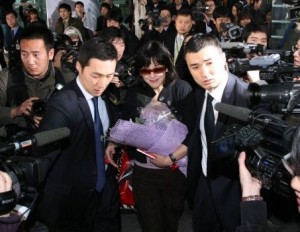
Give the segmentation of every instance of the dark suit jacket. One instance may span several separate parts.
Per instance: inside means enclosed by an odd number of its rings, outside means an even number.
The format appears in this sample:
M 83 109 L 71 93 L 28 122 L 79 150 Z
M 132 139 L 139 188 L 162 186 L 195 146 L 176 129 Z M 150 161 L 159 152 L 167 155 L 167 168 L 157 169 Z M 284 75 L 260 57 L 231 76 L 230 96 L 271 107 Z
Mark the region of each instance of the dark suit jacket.
M 239 225 L 239 221 L 240 213 L 239 209 L 240 197 L 240 191 L 237 166 L 232 157 L 227 157 L 223 158 L 221 154 L 213 154 L 215 157 L 208 157 L 208 178 L 211 185 L 212 195 L 213 201 L 215 202 L 216 210 L 223 225 L 225 230 L 236 226 Z M 188 152 L 189 156 L 188 175 L 188 197 L 191 203 L 195 199 L 201 202 L 201 196 L 195 196 L 195 191 L 199 188 L 198 184 L 199 178 L 203 175 L 201 163 L 202 157 L 202 148 L 199 125 L 201 112 L 205 95 L 205 90 L 199 87 L 195 89 L 197 116 L 195 129 L 190 141 Z M 237 78 L 236 76 L 230 74 L 222 98 L 222 102 L 243 107 L 247 107 L 247 97 L 246 93 L 248 85 Z M 228 126 L 239 121 L 223 114 L 219 113 L 218 119 L 214 131 L 214 138 L 216 138 L 223 134 L 227 127 Z M 233 230 L 228 229 L 229 232 Z
M 56 153 L 56 157 L 46 179 L 44 188 L 41 193 L 41 198 L 38 207 L 38 213 L 39 219 L 47 225 L 61 226 L 82 218 L 85 213 L 93 195 L 96 184 L 96 163 L 95 150 L 94 125 L 90 109 L 84 96 L 77 84 L 75 79 L 67 85 L 52 98 L 48 105 L 43 119 L 38 130 L 50 130 L 55 128 L 68 127 L 71 132 L 69 137 L 47 148 L 44 155 L 40 149 L 36 152 L 39 156 L 46 155 L 49 149 L 55 150 L 51 157 Z M 117 188 L 115 192 L 109 193 L 106 203 L 108 208 L 111 208 L 118 195 Z M 111 174 L 110 165 L 106 173 L 106 178 Z M 108 112 L 110 117 L 110 105 L 106 102 Z M 115 202 L 118 209 L 119 207 L 118 202 Z M 110 120 L 111 125 L 115 120 Z M 104 192 L 106 191 L 104 186 Z
M 17 31 L 17 33 L 16 31 L 13 39 L 12 36 L 10 27 L 6 34 L 7 47 L 5 48 L 8 52 L 9 58 L 8 66 L 9 68 L 13 68 L 17 66 L 21 59 L 20 56 L 20 47 L 19 43 L 20 43 L 19 39 L 23 29 L 22 27 L 19 27 Z

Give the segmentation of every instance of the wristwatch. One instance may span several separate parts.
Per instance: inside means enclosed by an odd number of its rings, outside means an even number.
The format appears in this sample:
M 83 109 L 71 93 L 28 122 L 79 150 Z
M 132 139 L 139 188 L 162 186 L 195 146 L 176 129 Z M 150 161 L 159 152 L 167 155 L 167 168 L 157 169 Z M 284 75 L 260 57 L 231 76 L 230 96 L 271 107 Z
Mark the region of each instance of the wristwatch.
M 251 196 L 242 197 L 242 201 L 241 199 L 242 202 L 249 201 L 261 201 L 264 199 L 259 195 L 249 195 Z
M 169 154 L 169 156 L 173 164 L 175 164 L 177 161 L 173 154 Z

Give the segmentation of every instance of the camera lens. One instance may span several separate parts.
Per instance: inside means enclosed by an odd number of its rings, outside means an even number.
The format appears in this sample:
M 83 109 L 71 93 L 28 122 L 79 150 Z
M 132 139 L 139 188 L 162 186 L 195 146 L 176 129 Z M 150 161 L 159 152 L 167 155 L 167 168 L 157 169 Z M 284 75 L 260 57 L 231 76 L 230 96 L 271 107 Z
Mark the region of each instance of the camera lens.
M 40 99 L 35 101 L 34 100 L 31 110 L 34 116 L 38 116 L 40 117 L 44 114 L 46 106 L 46 102 L 43 100 Z

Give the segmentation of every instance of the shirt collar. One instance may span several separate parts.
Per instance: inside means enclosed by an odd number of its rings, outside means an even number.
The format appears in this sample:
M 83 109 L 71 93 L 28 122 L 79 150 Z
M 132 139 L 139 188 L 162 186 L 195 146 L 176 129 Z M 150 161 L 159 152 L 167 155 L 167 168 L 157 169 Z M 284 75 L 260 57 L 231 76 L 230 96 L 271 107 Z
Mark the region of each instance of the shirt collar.
M 76 83 L 77 83 L 84 96 L 86 100 L 90 100 L 95 96 L 93 96 L 89 93 L 88 93 L 81 83 L 79 79 L 79 75 L 76 79 Z

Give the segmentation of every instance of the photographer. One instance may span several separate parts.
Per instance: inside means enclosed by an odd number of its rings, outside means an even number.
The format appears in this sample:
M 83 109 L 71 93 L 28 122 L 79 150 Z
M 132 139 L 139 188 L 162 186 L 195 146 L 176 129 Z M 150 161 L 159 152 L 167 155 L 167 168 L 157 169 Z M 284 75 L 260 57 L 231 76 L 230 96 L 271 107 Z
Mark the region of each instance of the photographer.
M 241 215 L 242 222 L 240 227 L 237 230 L 237 232 L 246 232 L 269 231 L 286 231 L 287 229 L 291 229 L 288 231 L 299 231 L 300 225 L 298 224 L 294 224 L 287 227 L 285 226 L 280 229 L 276 228 L 276 230 L 270 226 L 268 226 L 267 219 L 267 209 L 266 204 L 263 199 L 260 195 L 260 191 L 262 186 L 260 181 L 256 178 L 252 177 L 245 164 L 246 156 L 245 151 L 240 154 L 238 161 L 239 165 L 240 179 L 242 190 Z M 300 200 L 300 180 L 299 176 L 300 170 L 300 146 L 299 142 L 300 138 L 300 126 L 295 133 L 292 148 L 290 155 L 290 158 L 286 159 L 284 156 L 283 163 L 285 167 L 292 176 L 291 187 L 295 191 L 298 207 L 298 211 L 300 208 L 299 204 Z
M 123 102 L 124 97 L 128 86 L 131 86 L 135 82 L 135 78 L 129 72 L 129 66 L 123 56 L 126 47 L 125 44 L 125 36 L 123 32 L 119 29 L 115 27 L 106 27 L 99 33 L 98 37 L 102 40 L 113 44 L 117 51 L 118 56 L 115 76 L 113 78 L 110 85 L 108 86 L 107 91 L 110 99 L 116 106 Z
M 165 43 L 166 40 L 174 34 L 176 34 L 176 30 L 174 24 L 172 20 L 172 16 L 173 16 L 170 8 L 166 6 L 162 7 L 159 13 L 159 17 L 157 17 L 153 20 L 150 16 L 151 19 L 148 18 L 141 21 L 142 25 L 140 26 L 145 30 L 143 35 L 140 41 L 141 41 L 141 45 L 142 45 L 151 40 L 156 40 Z
M 210 33 L 216 36 L 220 42 L 224 42 L 228 40 L 227 35 L 226 36 L 227 32 L 228 31 L 224 30 L 224 25 L 231 23 L 230 16 L 230 11 L 224 6 L 217 6 L 213 12 L 213 21 L 215 26 Z
M 45 27 L 42 27 L 33 25 L 25 28 L 20 39 L 20 47 L 22 64 L 13 70 L 3 69 L 0 73 L 0 116 L 1 126 L 11 124 L 10 129 L 2 127 L 0 134 L 4 136 L 15 134 L 18 130 L 33 130 L 32 125 L 38 126 L 41 118 L 33 115 L 31 110 L 34 101 L 38 99 L 46 99 L 53 91 L 57 83 L 64 84 L 65 82 L 64 78 L 61 72 L 53 66 L 52 61 L 54 54 L 54 39 L 51 31 Z
M 123 19 L 122 14 L 118 9 L 112 9 L 108 15 L 107 16 L 106 26 L 109 27 L 115 27 L 119 28 L 123 32 L 125 36 L 125 41 L 124 39 L 125 45 L 124 59 L 128 59 L 134 56 L 139 46 L 139 40 L 134 33 L 130 32 L 122 23 Z
M 261 25 L 258 25 L 253 23 L 249 23 L 244 29 L 243 31 L 242 38 L 244 42 L 245 43 L 250 44 L 263 45 L 265 50 L 268 46 L 268 32 L 266 28 Z M 247 71 L 247 76 L 245 80 L 248 82 L 256 82 L 260 80 L 260 74 L 259 70 L 254 70 L 252 71 Z M 249 53 L 251 54 L 246 54 L 246 58 L 250 59 L 263 54 L 253 53 Z
M 12 212 L 8 212 L 10 213 L 1 214 L 0 217 L 0 231 L 10 232 L 14 232 L 19 230 L 18 229 L 21 223 L 21 217 L 18 215 Z M 10 176 L 5 172 L 0 171 L 0 196 L 1 198 L 1 194 L 4 194 L 12 189 L 12 181 Z M 1 208 L 4 206 L 0 205 Z

